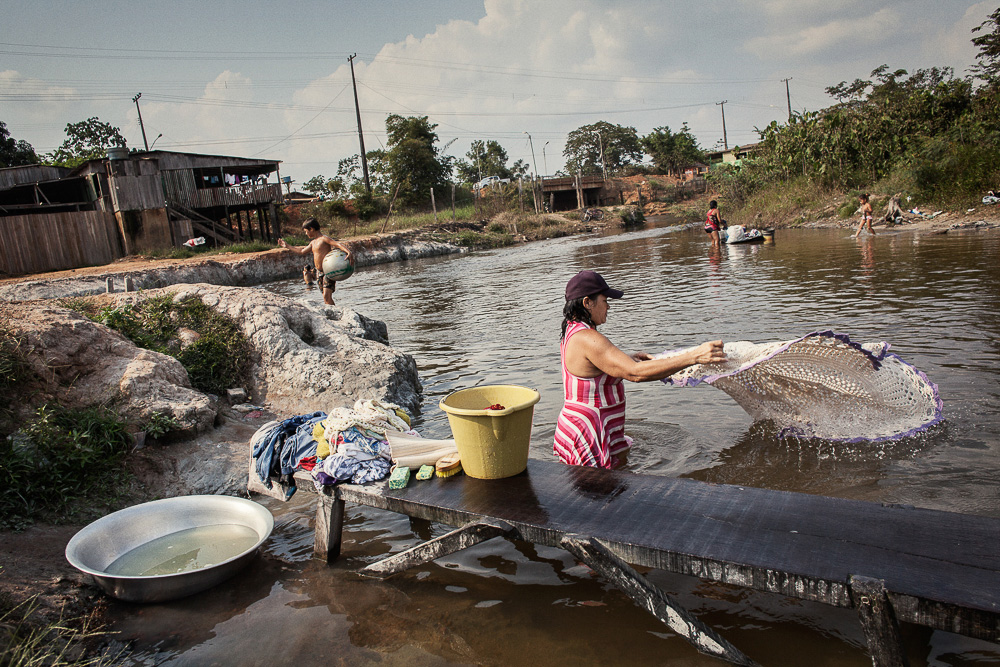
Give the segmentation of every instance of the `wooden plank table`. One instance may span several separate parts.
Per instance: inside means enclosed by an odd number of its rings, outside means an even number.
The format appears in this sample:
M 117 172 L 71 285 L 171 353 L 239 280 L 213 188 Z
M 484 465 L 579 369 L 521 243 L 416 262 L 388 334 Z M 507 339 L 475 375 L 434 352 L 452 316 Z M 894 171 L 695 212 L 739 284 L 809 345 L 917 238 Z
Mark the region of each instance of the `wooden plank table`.
M 899 620 L 1000 643 L 1000 519 L 931 510 L 566 465 L 530 459 L 526 473 L 500 480 L 477 480 L 464 475 L 420 482 L 412 480 L 404 490 L 389 490 L 386 483 L 329 486 L 318 496 L 316 554 L 331 561 L 339 555 L 344 501 L 353 502 L 462 528 L 453 533 L 365 569 L 386 574 L 441 556 L 502 533 L 540 544 L 565 547 L 645 604 L 656 590 L 629 591 L 625 581 L 651 587 L 627 563 L 837 606 L 857 609 L 876 665 L 905 664 L 895 621 Z M 250 489 L 284 499 L 280 487 L 265 491 L 251 468 Z M 737 653 L 704 651 L 740 664 L 754 664 Z M 313 490 L 311 478 L 300 473 L 299 489 Z M 697 645 L 699 626 L 688 639 Z M 657 614 L 668 624 L 669 610 Z

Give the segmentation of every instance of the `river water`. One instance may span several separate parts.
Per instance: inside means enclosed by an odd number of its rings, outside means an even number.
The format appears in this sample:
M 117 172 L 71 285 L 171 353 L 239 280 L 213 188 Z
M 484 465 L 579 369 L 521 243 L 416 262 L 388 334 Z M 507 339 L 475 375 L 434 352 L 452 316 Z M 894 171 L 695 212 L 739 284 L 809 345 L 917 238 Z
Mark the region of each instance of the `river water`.
M 903 231 L 854 240 L 847 229 L 779 230 L 774 244 L 709 248 L 705 233 L 653 220 L 643 228 L 546 241 L 506 249 L 363 268 L 337 289 L 337 303 L 387 323 L 392 346 L 415 356 L 424 386 L 424 403 L 414 425 L 427 437 L 451 437 L 448 423 L 437 402 L 453 390 L 483 384 L 510 383 L 536 387 L 543 397 L 535 409 L 531 457 L 551 460 L 551 441 L 562 396 L 558 343 L 564 282 L 580 269 L 596 269 L 627 296 L 613 303 L 603 333 L 626 351 L 658 352 L 717 338 L 761 342 L 789 339 L 828 328 L 860 342 L 888 340 L 894 352 L 927 374 L 940 387 L 946 422 L 917 437 L 890 443 L 839 444 L 778 440 L 773 425 L 755 423 L 725 394 L 708 386 L 676 388 L 657 383 L 628 384 L 628 431 L 636 441 L 628 469 L 640 472 L 1000 517 L 1000 237 L 995 231 L 921 235 Z M 207 664 L 494 665 L 722 664 L 702 655 L 560 549 L 497 539 L 380 582 L 359 579 L 354 570 L 445 531 L 444 527 L 369 508 L 348 506 L 342 558 L 331 567 L 310 559 L 313 534 L 311 493 L 286 504 L 262 500 L 276 515 L 275 530 L 260 559 L 231 581 L 189 599 L 149 607 L 112 603 L 114 628 L 134 640 L 139 664 Z M 717 585 L 654 571 L 647 576 L 760 664 L 870 665 L 855 612 Z M 912 665 L 999 664 L 1000 646 L 906 625 L 903 630 Z M 321 300 L 300 281 L 284 281 L 267 288 L 298 299 Z

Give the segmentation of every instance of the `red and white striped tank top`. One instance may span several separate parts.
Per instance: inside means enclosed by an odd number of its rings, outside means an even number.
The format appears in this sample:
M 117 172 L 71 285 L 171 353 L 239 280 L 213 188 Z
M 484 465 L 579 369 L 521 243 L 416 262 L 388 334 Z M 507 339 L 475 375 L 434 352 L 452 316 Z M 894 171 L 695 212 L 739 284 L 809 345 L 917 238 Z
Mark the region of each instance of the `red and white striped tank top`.
M 610 468 L 614 467 L 619 463 L 615 456 L 631 447 L 631 439 L 624 435 L 625 411 L 625 390 L 623 380 L 603 373 L 593 378 L 584 378 L 573 375 L 566 366 L 566 347 L 573 334 L 590 327 L 582 322 L 569 322 L 560 347 L 563 373 L 565 403 L 557 421 L 554 442 L 554 454 L 566 464 Z

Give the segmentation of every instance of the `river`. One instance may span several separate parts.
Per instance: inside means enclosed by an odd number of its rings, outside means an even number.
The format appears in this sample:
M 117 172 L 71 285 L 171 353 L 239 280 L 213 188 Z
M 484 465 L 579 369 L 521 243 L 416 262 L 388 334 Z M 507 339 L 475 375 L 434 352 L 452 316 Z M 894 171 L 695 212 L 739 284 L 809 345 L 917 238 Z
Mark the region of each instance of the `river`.
M 940 386 L 946 421 L 926 433 L 898 442 L 843 445 L 778 439 L 773 425 L 755 423 L 725 394 L 711 387 L 675 388 L 658 383 L 628 384 L 628 431 L 636 441 L 628 469 L 640 472 L 1000 517 L 1000 237 L 994 231 L 920 235 L 904 231 L 853 240 L 848 229 L 778 230 L 774 244 L 709 248 L 705 233 L 652 221 L 642 228 L 545 241 L 506 249 L 362 268 L 337 289 L 336 302 L 387 323 L 392 346 L 415 356 L 424 386 L 423 408 L 414 425 L 427 437 L 451 437 L 438 401 L 453 390 L 482 384 L 511 383 L 535 387 L 543 397 L 535 409 L 531 457 L 551 460 L 551 441 L 562 395 L 558 345 L 564 282 L 580 269 L 596 269 L 627 296 L 613 303 L 603 332 L 624 350 L 656 352 L 714 339 L 774 342 L 829 328 L 858 342 L 883 341 Z M 134 639 L 138 664 L 395 664 L 582 665 L 633 664 L 716 665 L 561 550 L 497 539 L 377 583 L 358 578 L 355 569 L 443 532 L 443 527 L 368 508 L 348 507 L 342 558 L 332 568 L 311 559 L 313 509 L 308 494 L 285 505 L 265 499 L 277 522 L 263 557 L 231 581 L 186 600 L 146 607 L 112 603 L 115 629 Z M 760 664 L 870 665 L 855 612 L 653 572 L 647 576 Z M 912 665 L 1000 664 L 1000 646 L 907 625 L 902 629 Z M 284 281 L 267 288 L 296 298 L 320 300 L 299 281 Z

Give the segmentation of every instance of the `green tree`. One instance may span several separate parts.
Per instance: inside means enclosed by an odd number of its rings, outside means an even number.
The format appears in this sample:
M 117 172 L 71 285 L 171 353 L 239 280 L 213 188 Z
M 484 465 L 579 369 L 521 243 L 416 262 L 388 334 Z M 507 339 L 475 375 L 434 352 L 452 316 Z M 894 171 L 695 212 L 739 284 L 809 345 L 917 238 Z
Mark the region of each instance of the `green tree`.
M 977 62 L 971 69 L 972 75 L 992 86 L 997 86 L 1000 82 L 1000 8 L 998 8 L 981 24 L 972 30 L 973 34 L 985 30 L 989 31 L 972 39 L 973 44 L 979 47 L 980 51 L 976 57 Z
M 611 124 L 604 121 L 580 127 L 568 134 L 563 154 L 566 159 L 566 169 L 572 173 L 601 174 L 605 165 L 609 176 L 613 175 L 627 165 L 642 161 L 643 151 L 635 128 Z
M 67 124 L 65 130 L 67 137 L 61 146 L 51 153 L 44 155 L 46 163 L 58 166 L 75 167 L 91 159 L 98 159 L 106 157 L 108 147 L 126 147 L 127 143 L 117 127 L 101 121 L 96 116 L 83 121 Z
M 0 168 L 36 164 L 40 162 L 32 146 L 27 142 L 23 140 L 15 140 L 8 131 L 4 122 L 0 120 Z
M 470 144 L 470 149 L 466 154 L 467 160 L 460 159 L 455 162 L 455 170 L 459 180 L 463 182 L 474 183 L 488 176 L 497 176 L 501 178 L 513 178 L 512 170 L 507 167 L 508 154 L 499 143 L 494 140 L 475 140 Z
M 646 153 L 650 155 L 657 170 L 669 174 L 677 174 L 684 168 L 705 160 L 704 152 L 699 147 L 686 122 L 682 126 L 681 130 L 675 133 L 667 126 L 655 128 L 647 135 L 641 138 L 640 142 Z
M 324 198 L 328 197 L 332 194 L 330 184 L 331 184 L 331 180 L 322 175 L 317 175 L 308 180 L 304 183 L 303 188 L 305 191 Z
M 392 113 L 386 120 L 388 140 L 385 156 L 385 168 L 394 191 L 398 186 L 398 202 L 404 205 L 412 205 L 429 201 L 431 188 L 442 189 L 447 183 L 451 168 L 450 160 L 441 157 L 436 144 L 438 137 L 434 130 L 438 126 L 429 122 L 426 116 L 416 117 L 403 117 Z

